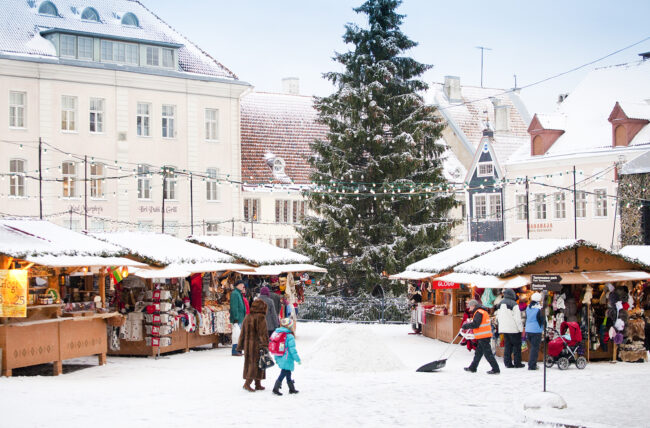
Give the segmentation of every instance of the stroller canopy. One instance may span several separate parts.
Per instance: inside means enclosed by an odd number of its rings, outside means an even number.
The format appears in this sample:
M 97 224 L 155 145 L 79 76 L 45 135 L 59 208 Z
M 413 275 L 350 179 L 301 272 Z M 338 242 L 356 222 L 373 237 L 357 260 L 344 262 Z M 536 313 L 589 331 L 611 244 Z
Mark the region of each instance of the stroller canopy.
M 577 322 L 566 322 L 566 321 L 561 324 L 560 328 L 560 332 L 563 336 L 566 332 L 568 328 L 570 336 L 571 338 L 567 345 L 574 346 L 582 341 L 582 335 L 580 327 Z

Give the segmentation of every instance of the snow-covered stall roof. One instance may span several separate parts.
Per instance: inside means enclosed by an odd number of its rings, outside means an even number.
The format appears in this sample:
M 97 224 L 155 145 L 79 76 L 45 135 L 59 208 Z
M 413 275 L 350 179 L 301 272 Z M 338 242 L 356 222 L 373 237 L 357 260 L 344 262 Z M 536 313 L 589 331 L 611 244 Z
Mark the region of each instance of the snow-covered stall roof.
M 619 250 L 619 254 L 630 259 L 633 259 L 650 266 L 650 246 L 644 245 L 628 245 Z
M 126 254 L 123 248 L 109 243 L 103 242 L 92 237 L 63 228 L 47 221 L 27 219 L 0 219 L 0 253 L 11 257 L 24 259 L 29 257 L 54 256 L 78 256 L 117 257 Z
M 425 272 L 434 274 L 452 270 L 453 267 L 484 254 L 499 248 L 507 244 L 507 242 L 500 241 L 490 242 L 463 242 L 453 247 L 430 256 L 424 259 L 407 266 L 406 271 Z
M 638 156 L 632 160 L 626 163 L 622 167 L 619 172 L 620 175 L 641 174 L 648 173 L 650 172 L 650 151 L 646 151 L 646 152 Z
M 231 263 L 235 260 L 228 255 L 169 235 L 145 232 L 116 232 L 112 233 L 97 233 L 92 235 L 102 240 L 121 247 L 130 254 L 148 263 L 158 266 L 165 266 L 173 264 L 223 263 Z M 208 269 L 207 271 L 224 269 Z
M 188 238 L 188 241 L 203 245 L 207 247 L 233 256 L 235 259 L 258 266 L 265 265 L 290 264 L 305 264 L 310 262 L 308 257 L 287 249 L 280 248 L 252 238 L 235 236 L 204 236 L 192 236 Z

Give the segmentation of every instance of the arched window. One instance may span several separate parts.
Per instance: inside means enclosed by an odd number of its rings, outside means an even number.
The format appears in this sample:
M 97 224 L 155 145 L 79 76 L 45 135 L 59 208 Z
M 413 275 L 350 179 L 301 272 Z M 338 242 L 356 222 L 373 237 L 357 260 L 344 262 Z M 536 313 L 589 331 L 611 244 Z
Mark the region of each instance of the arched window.
M 625 126 L 621 125 L 620 125 L 615 128 L 615 146 L 626 146 L 628 145 L 627 134 Z
M 48 1 L 44 1 L 39 7 L 38 12 L 40 14 L 53 16 L 58 17 L 58 11 L 56 7 L 52 2 Z
M 97 22 L 101 22 L 100 19 L 98 12 L 93 8 L 92 7 L 88 7 L 83 10 L 83 11 L 81 15 L 81 18 L 85 20 L 95 21 Z
M 544 154 L 543 147 L 542 137 L 538 135 L 536 136 L 535 136 L 532 143 L 533 145 L 532 155 L 534 156 L 539 155 L 543 155 Z
M 123 16 L 122 21 L 121 20 L 122 25 L 133 26 L 138 27 L 139 23 L 138 19 L 134 13 L 128 12 Z

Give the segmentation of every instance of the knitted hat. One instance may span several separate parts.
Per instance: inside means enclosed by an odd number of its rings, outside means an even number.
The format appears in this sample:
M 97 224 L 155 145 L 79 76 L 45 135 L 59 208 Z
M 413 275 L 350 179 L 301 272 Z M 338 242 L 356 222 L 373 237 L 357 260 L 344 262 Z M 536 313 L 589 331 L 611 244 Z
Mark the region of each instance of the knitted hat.
M 476 307 L 480 306 L 479 302 L 475 299 L 472 299 L 468 302 L 468 306 L 471 306 Z
M 542 297 L 541 293 L 537 292 L 536 292 L 534 293 L 533 293 L 530 299 L 535 302 L 541 302 L 542 298 Z
M 293 319 L 291 318 L 283 318 L 280 322 L 280 324 L 281 326 L 286 328 L 291 329 L 293 328 L 295 323 Z
M 270 295 L 270 291 L 268 287 L 265 286 L 260 289 L 260 295 L 268 296 Z

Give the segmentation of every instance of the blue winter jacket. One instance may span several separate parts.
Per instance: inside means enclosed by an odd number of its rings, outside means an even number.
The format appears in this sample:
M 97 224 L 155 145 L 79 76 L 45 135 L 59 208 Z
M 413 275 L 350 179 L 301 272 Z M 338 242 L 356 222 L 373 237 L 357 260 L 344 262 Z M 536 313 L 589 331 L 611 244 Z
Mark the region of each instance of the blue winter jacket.
M 537 304 L 532 304 L 534 305 L 529 305 L 526 309 L 526 325 L 525 327 L 526 333 L 542 333 L 543 327 L 541 323 L 539 322 L 541 305 Z M 543 317 L 542 320 L 543 323 Z
M 295 339 L 293 335 L 290 330 L 284 327 L 278 327 L 275 331 L 279 333 L 286 333 L 285 351 L 282 356 L 275 356 L 275 360 L 278 366 L 282 369 L 292 371 L 294 370 L 294 362 L 302 362 L 297 352 L 295 344 Z

